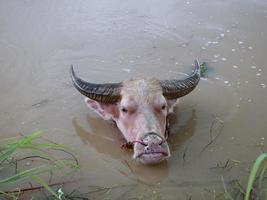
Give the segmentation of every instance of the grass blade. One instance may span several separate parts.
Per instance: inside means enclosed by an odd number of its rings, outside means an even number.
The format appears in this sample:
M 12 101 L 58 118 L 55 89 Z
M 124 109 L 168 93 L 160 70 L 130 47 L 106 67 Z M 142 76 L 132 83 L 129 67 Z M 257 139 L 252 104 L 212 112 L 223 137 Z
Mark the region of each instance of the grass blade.
M 14 175 L 10 177 L 0 180 L 0 185 L 5 184 L 11 184 L 11 183 L 23 180 L 26 178 L 27 178 L 32 175 L 35 175 L 47 172 L 51 170 L 51 167 L 49 167 L 45 165 L 43 166 L 42 166 L 25 170 Z
M 260 168 L 265 160 L 267 160 L 267 153 L 264 153 L 260 155 L 256 160 L 254 164 L 250 173 L 247 185 L 246 192 L 245 200 L 249 200 L 251 191 L 253 187 L 254 182 L 256 178 Z
M 11 138 L 10 140 L 6 139 L 3 143 L 7 143 L 0 148 L 0 169 L 2 173 L 6 169 L 11 167 L 15 169 L 15 174 L 1 180 L 0 181 L 0 186 L 6 186 L 13 183 L 13 184 L 27 179 L 32 179 L 39 184 L 53 196 L 53 199 L 59 199 L 64 198 L 62 193 L 58 193 L 52 190 L 51 186 L 37 175 L 42 175 L 49 172 L 55 171 L 59 171 L 64 172 L 63 169 L 79 169 L 78 161 L 76 157 L 72 152 L 74 152 L 72 149 L 66 146 L 57 144 L 53 142 L 49 141 L 46 143 L 43 142 L 44 139 L 40 137 L 41 131 L 36 131 L 28 135 L 18 138 Z M 34 158 L 39 158 L 37 159 L 43 163 L 36 162 L 37 166 L 32 168 L 28 169 L 22 171 L 17 169 L 18 163 L 28 159 L 32 159 Z M 17 199 L 17 192 L 19 192 L 19 188 L 15 190 L 10 190 L 11 192 L 0 191 L 0 195 L 4 195 L 7 197 L 12 197 L 13 199 Z M 26 188 L 28 189 L 24 191 L 31 191 L 31 188 Z M 34 140 L 38 138 L 38 141 Z M 18 185 L 16 183 L 16 188 Z
M 44 180 L 37 176 L 31 176 L 32 179 L 36 182 L 41 185 L 48 191 L 57 199 L 61 200 L 61 197 L 60 199 L 56 193 L 55 193 L 51 187 L 49 187 L 49 186 Z

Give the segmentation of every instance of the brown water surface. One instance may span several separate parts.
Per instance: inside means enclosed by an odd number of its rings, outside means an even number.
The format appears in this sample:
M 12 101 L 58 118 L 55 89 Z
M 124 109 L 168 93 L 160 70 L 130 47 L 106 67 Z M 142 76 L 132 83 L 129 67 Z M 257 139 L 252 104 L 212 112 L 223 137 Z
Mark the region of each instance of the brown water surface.
M 222 176 L 226 184 L 238 179 L 244 187 L 248 175 L 248 171 L 253 161 L 261 152 L 266 151 L 267 121 L 267 70 L 266 66 L 267 38 L 267 2 L 263 0 L 245 0 L 227 1 L 211 0 L 125 1 L 114 0 L 110 1 L 85 1 L 79 0 L 65 1 L 1 0 L 0 5 L 0 125 L 1 139 L 16 135 L 21 132 L 25 134 L 37 129 L 46 129 L 43 136 L 53 141 L 79 149 L 78 158 L 81 165 L 80 182 L 73 186 L 87 192 L 89 186 L 115 187 L 107 193 L 95 194 L 94 199 L 110 198 L 114 199 L 153 196 L 163 199 L 208 199 L 223 191 Z M 173 155 L 167 162 L 154 166 L 144 166 L 134 162 L 131 157 L 131 153 L 120 148 L 122 142 L 119 131 L 109 123 L 102 120 L 84 105 L 83 98 L 73 87 L 70 79 L 69 66 L 73 63 L 78 74 L 90 82 L 116 82 L 131 78 L 154 76 L 162 79 L 178 77 L 182 77 L 192 69 L 191 64 L 195 58 L 208 63 L 209 71 L 206 78 L 202 79 L 196 90 L 182 99 L 173 116 L 171 134 L 169 140 Z M 223 169 L 214 167 L 225 164 L 228 159 L 231 163 L 231 168 Z M 212 144 L 207 146 L 211 139 L 211 132 L 213 138 L 219 134 Z M 73 188 L 66 187 L 66 192 Z

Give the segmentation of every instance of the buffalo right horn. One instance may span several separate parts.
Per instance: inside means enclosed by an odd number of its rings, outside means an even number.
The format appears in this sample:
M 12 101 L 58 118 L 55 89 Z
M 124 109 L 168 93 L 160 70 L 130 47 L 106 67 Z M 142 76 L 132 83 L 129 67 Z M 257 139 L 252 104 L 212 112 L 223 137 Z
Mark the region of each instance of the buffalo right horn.
M 176 99 L 184 96 L 190 93 L 197 85 L 200 79 L 200 66 L 198 60 L 195 60 L 195 69 L 193 73 L 188 77 L 182 80 L 166 80 L 160 81 L 160 85 L 161 85 L 163 91 L 163 95 L 168 99 L 170 100 L 172 99 Z

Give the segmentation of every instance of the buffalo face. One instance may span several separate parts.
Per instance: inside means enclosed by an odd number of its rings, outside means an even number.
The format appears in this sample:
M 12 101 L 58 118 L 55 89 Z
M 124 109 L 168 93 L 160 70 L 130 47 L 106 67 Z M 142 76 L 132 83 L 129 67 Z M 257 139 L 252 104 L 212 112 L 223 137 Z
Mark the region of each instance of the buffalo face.
M 100 116 L 106 120 L 112 119 L 117 125 L 127 142 L 133 144 L 134 152 L 133 158 L 138 160 L 146 164 L 152 164 L 161 162 L 170 156 L 169 147 L 166 140 L 166 119 L 168 114 L 172 111 L 173 107 L 177 102 L 178 98 L 186 95 L 194 89 L 198 83 L 200 78 L 200 69 L 198 61 L 195 61 L 196 69 L 190 76 L 182 80 L 165 80 L 161 81 L 154 78 L 150 78 L 130 80 L 119 83 L 99 84 L 90 83 L 83 80 L 76 76 L 72 66 L 71 69 L 71 76 L 75 87 L 79 92 L 87 97 L 85 100 L 87 106 L 97 112 Z

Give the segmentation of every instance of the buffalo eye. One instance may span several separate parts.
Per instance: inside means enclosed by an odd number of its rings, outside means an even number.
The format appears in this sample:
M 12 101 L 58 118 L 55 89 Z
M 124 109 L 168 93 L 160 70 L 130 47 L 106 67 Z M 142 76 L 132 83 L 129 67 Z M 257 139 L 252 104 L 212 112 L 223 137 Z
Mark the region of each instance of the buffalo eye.
M 164 110 L 166 109 L 166 105 L 164 105 L 166 104 L 162 105 L 161 109 L 162 107 L 162 110 Z
M 120 110 L 124 113 L 127 113 L 129 111 L 125 108 L 123 108 Z

